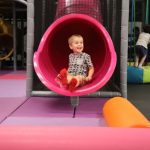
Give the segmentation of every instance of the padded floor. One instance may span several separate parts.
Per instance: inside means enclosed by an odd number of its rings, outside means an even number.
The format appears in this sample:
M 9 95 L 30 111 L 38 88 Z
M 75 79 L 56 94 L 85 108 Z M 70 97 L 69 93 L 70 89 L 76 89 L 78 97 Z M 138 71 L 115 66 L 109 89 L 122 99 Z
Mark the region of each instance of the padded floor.
M 13 112 L 17 109 L 26 101 L 26 97 L 11 98 L 1 98 L 0 96 L 0 122 L 2 122 L 10 116 L 12 116 L 10 115 L 14 113 Z
M 18 80 L 14 79 L 16 80 L 8 79 L 0 79 L 0 97 L 7 97 L 5 98 L 10 97 L 25 97 L 26 95 L 26 80 Z
M 66 125 L 67 127 L 68 125 L 75 126 L 106 126 L 105 120 L 104 119 L 102 115 L 102 109 L 103 105 L 106 101 L 106 99 L 95 98 L 89 99 L 91 98 L 82 98 L 80 99 L 80 103 L 76 110 L 76 113 L 75 118 L 71 118 L 73 117 L 73 108 L 72 108 L 70 103 L 70 99 L 60 98 L 56 98 L 36 97 L 31 97 L 20 107 L 11 114 L 1 125 L 47 125 L 54 126 L 52 125 L 58 126 L 62 125 L 62 126 Z
M 23 124 L 38 125 L 80 125 L 87 126 L 91 125 L 96 126 L 105 126 L 105 122 L 102 114 L 102 110 L 103 106 L 107 99 L 99 98 L 80 98 L 80 103 L 77 108 L 75 118 L 72 118 L 73 114 L 73 109 L 70 103 L 70 99 L 62 98 L 35 97 L 32 97 L 28 99 L 25 97 L 26 93 L 26 79 L 10 79 L 10 77 L 8 74 L 9 79 L 0 79 L 0 121 L 1 125 L 8 124 L 18 124 L 25 125 Z M 150 98 L 149 94 L 150 84 L 140 84 L 136 85 L 128 85 L 128 99 L 150 120 L 150 114 L 149 107 L 150 103 L 149 98 Z M 0 72 L 0 76 L 5 73 L 7 72 Z M 22 72 L 18 72 L 18 74 L 22 74 Z M 13 74 L 13 72 L 10 73 Z
M 4 121 L 1 125 L 34 125 L 38 126 L 36 125 L 53 126 L 95 126 L 106 127 L 106 124 L 104 119 L 102 118 L 78 118 L 64 117 L 58 118 L 60 117 L 51 117 L 53 118 L 49 117 L 9 117 L 8 119 Z
M 128 84 L 128 99 L 143 113 L 147 118 L 148 119 L 150 120 L 150 84 Z

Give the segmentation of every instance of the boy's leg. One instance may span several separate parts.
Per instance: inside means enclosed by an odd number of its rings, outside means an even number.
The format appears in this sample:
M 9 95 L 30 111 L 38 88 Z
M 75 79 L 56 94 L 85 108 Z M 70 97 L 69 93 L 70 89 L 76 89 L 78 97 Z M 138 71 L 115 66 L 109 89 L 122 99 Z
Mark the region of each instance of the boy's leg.
M 71 76 L 69 77 L 68 75 L 68 79 L 69 83 L 68 81 L 69 84 L 68 89 L 72 92 L 77 88 L 75 87 L 82 86 L 85 84 L 85 77 L 80 75 L 77 76 Z
M 56 83 L 61 87 L 63 87 L 62 83 L 62 79 L 59 73 L 55 79 Z
M 146 55 L 142 57 L 139 63 L 138 67 L 141 68 L 142 68 L 142 66 L 146 58 Z
M 63 68 L 57 76 L 55 80 L 60 86 L 61 87 L 66 86 L 68 84 L 67 75 L 67 71 L 64 67 L 64 70 Z
M 72 78 L 70 82 L 68 87 L 69 91 L 73 92 L 76 88 L 78 83 L 78 80 L 76 78 Z
M 68 90 L 72 92 L 75 90 L 77 83 L 78 82 L 76 78 L 74 77 L 76 76 L 73 76 L 69 74 L 68 74 L 67 78 L 68 82 Z
M 135 61 L 134 66 L 137 67 L 138 67 L 139 63 L 140 54 L 141 48 L 141 46 L 137 45 L 135 47 Z
M 135 67 L 138 67 L 139 58 L 140 57 L 136 55 L 135 58 L 135 65 L 134 63 Z
M 62 85 L 67 85 L 68 84 L 67 75 L 67 69 L 64 68 L 64 70 L 63 68 L 60 72 L 61 81 Z
M 147 56 L 147 51 L 149 50 L 145 49 L 147 48 L 141 47 L 140 52 L 141 57 L 142 56 L 140 60 L 139 65 L 139 66 L 137 67 L 142 68 L 142 64 L 143 65 L 145 61 Z

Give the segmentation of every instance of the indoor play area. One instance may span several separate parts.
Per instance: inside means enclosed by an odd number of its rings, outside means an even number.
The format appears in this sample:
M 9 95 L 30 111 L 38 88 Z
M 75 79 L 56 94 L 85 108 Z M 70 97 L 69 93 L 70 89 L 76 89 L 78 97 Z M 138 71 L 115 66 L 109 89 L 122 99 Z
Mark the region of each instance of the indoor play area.
M 119 150 L 149 150 L 150 126 L 150 98 L 149 94 L 150 84 L 150 53 L 148 52 L 144 65 L 140 68 L 134 66 L 135 52 L 136 43 L 141 32 L 143 25 L 147 25 L 150 32 L 150 18 L 149 11 L 150 5 L 149 0 L 4 0 L 0 0 L 0 140 L 0 146 L 2 150 L 15 150 L 19 149 L 28 150 L 58 150 L 62 149 L 67 150 L 110 150 L 114 149 Z M 85 85 L 77 87 L 73 92 L 58 85 L 55 79 L 61 69 L 68 67 L 68 57 L 71 52 L 67 42 L 69 37 L 74 34 L 80 34 L 84 39 L 84 51 L 90 55 L 93 62 L 94 72 L 92 80 Z M 150 45 L 148 45 L 148 50 L 150 49 Z

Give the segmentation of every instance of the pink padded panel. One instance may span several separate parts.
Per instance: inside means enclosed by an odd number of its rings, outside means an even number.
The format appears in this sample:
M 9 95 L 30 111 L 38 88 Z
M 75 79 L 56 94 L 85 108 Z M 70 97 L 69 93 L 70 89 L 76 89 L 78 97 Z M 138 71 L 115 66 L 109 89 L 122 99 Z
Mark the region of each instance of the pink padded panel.
M 141 128 L 125 128 L 91 127 L 76 127 L 64 126 L 60 127 L 48 126 L 1 126 L 0 129 L 0 146 L 2 150 L 58 150 L 149 150 L 150 148 L 150 144 L 149 140 L 150 138 L 150 134 L 149 129 Z

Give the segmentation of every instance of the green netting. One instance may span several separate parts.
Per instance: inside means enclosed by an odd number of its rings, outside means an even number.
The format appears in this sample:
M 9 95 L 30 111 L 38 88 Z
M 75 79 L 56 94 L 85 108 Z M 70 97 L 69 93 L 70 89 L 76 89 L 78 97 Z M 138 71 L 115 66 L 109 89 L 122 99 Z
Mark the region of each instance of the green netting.
M 143 73 L 143 83 L 150 83 L 150 66 L 144 66 L 143 69 L 144 70 Z

